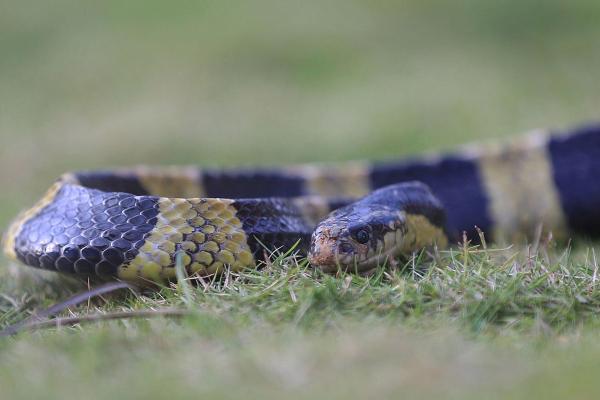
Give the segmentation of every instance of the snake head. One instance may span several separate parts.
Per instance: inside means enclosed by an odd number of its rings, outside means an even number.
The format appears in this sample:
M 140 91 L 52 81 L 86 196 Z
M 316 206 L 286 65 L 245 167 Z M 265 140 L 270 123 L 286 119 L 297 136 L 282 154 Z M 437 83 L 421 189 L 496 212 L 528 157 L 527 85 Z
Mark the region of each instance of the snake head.
M 348 269 L 354 271 L 364 271 L 385 263 L 388 258 L 400 255 L 404 236 L 406 231 L 404 213 L 397 209 L 380 205 L 368 206 L 357 203 L 337 210 L 330 214 L 328 218 L 319 223 L 312 235 L 308 258 L 311 265 L 316 266 L 327 272 L 331 272 L 341 269 Z
M 435 244 L 444 247 L 447 243 L 445 228 L 445 212 L 441 203 L 425 184 L 417 182 L 405 182 L 384 187 L 373 192 L 362 199 L 333 211 L 328 217 L 319 223 L 313 232 L 308 256 L 309 262 L 327 272 L 332 272 L 342 268 L 358 272 L 368 270 L 388 261 L 392 264 L 397 256 L 410 253 Z

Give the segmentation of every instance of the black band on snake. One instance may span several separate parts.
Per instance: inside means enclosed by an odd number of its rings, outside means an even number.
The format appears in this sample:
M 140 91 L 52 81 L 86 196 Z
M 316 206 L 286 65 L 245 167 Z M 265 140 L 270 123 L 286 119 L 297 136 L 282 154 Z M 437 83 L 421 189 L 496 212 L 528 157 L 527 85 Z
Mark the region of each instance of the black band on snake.
M 234 270 L 256 266 L 266 249 L 284 251 L 298 243 L 297 249 L 308 257 L 310 263 L 327 271 L 343 268 L 366 270 L 429 246 L 443 247 L 458 240 L 464 232 L 469 239 L 478 240 L 478 228 L 489 238 L 502 241 L 530 235 L 541 225 L 556 236 L 577 234 L 597 236 L 600 231 L 600 183 L 596 180 L 600 167 L 600 125 L 583 127 L 567 133 L 534 133 L 504 145 L 474 146 L 446 155 L 434 155 L 410 160 L 374 163 L 353 162 L 336 165 L 305 165 L 266 169 L 201 170 L 195 167 L 152 168 L 141 167 L 124 170 L 69 173 L 56 182 L 36 205 L 18 216 L 4 236 L 4 251 L 11 257 L 31 266 L 68 273 L 133 280 L 163 281 L 176 278 L 175 267 L 178 258 L 189 274 L 212 274 L 228 267 Z

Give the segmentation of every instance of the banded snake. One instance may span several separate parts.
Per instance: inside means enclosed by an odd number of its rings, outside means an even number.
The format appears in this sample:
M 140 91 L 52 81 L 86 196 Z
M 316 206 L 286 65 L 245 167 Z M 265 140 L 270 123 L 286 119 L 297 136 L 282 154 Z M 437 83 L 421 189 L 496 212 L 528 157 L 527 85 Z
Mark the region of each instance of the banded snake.
M 534 133 L 501 145 L 469 146 L 448 154 L 431 155 L 413 159 L 372 163 L 350 162 L 337 165 L 302 165 L 274 168 L 242 169 L 201 169 L 197 167 L 139 167 L 125 169 L 68 173 L 55 182 L 39 202 L 19 215 L 4 235 L 4 250 L 7 255 L 30 266 L 67 273 L 113 277 L 130 281 L 162 281 L 176 278 L 175 266 L 178 256 L 189 274 L 212 274 L 226 267 L 236 270 L 256 266 L 266 249 L 287 249 L 297 244 L 297 249 L 308 256 L 310 263 L 327 271 L 343 268 L 367 269 L 428 246 L 443 246 L 456 242 L 463 233 L 470 239 L 478 240 L 478 228 L 489 238 L 499 240 L 532 233 L 541 224 L 556 235 L 597 235 L 600 231 L 600 184 L 596 181 L 600 168 L 600 125 L 589 125 L 565 132 Z

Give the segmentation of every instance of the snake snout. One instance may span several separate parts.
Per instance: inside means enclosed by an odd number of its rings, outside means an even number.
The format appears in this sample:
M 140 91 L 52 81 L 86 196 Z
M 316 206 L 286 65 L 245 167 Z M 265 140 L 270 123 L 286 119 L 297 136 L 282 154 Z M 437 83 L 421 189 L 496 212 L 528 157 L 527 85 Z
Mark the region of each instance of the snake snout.
M 316 229 L 311 238 L 311 243 L 308 258 L 310 264 L 321 269 L 326 272 L 331 272 L 337 270 L 339 266 L 349 264 L 354 258 L 354 247 L 340 237 L 342 230 L 335 227 L 320 227 Z
M 328 266 L 335 266 L 336 264 L 337 240 L 329 235 L 328 232 L 321 230 L 315 230 L 311 238 L 310 249 L 308 255 L 308 260 L 311 265 L 318 267 L 322 269 L 327 269 Z

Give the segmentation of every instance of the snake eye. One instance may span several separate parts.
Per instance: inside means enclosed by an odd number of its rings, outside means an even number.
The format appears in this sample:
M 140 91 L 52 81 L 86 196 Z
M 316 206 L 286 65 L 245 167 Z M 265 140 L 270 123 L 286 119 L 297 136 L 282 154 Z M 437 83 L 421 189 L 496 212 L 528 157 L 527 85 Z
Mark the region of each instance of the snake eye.
M 357 242 L 361 244 L 365 244 L 369 241 L 370 237 L 370 236 L 367 230 L 363 229 L 359 229 L 354 235 Z

